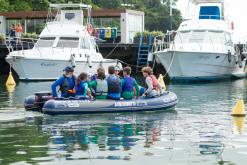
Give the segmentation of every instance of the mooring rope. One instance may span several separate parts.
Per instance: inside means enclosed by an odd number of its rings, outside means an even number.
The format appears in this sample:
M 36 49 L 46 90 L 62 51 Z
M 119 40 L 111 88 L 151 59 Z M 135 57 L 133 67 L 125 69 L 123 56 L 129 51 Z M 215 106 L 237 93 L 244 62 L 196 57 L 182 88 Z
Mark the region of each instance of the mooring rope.
M 112 56 L 112 54 L 115 50 L 121 43 L 119 43 L 121 42 L 117 43 L 115 47 L 103 58 L 105 58 L 109 57 L 111 54 Z

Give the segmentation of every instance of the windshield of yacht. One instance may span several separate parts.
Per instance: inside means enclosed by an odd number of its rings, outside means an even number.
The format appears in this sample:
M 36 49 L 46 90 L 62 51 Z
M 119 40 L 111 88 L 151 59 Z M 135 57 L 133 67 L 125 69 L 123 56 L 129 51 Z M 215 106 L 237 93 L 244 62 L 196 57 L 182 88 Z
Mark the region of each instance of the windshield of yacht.
M 197 44 L 198 43 L 209 43 L 220 44 L 224 44 L 225 40 L 225 35 L 223 31 L 216 31 L 210 30 L 212 31 L 202 30 L 195 30 L 191 31 L 187 30 L 189 31 L 181 31 L 177 34 L 175 38 L 175 42 L 178 44 L 193 43 Z
M 79 44 L 79 38 L 77 37 L 60 37 L 58 43 L 57 42 L 57 47 L 64 48 L 77 48 Z
M 42 37 L 41 39 L 40 37 L 35 46 L 36 47 L 52 47 L 55 40 L 55 37 Z

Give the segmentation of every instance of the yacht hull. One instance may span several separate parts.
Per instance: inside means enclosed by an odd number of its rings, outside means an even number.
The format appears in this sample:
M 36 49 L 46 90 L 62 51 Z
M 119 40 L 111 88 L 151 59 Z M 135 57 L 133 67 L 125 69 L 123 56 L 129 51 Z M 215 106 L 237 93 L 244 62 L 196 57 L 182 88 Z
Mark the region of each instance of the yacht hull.
M 23 58 L 25 57 L 20 58 L 16 57 L 15 60 L 13 56 L 11 57 L 7 57 L 6 60 L 12 67 L 18 75 L 20 80 L 54 80 L 58 78 L 59 76 L 63 74 L 63 69 L 67 66 L 71 64 L 70 61 L 61 60 L 43 59 L 37 59 Z M 77 61 L 75 62 L 74 73 L 77 77 L 81 72 L 85 72 L 91 75 L 95 74 L 99 66 L 100 66 L 104 67 L 107 72 L 107 68 L 112 65 L 116 65 L 118 64 L 117 60 L 109 60 L 107 59 L 102 62 L 93 62 L 93 60 L 90 64 L 86 61 Z
M 245 75 L 244 69 L 245 61 L 242 67 L 240 68 L 236 58 L 235 60 L 234 56 L 232 56 L 231 60 L 228 59 L 228 55 L 223 53 L 215 53 L 199 52 L 165 51 L 155 53 L 157 57 L 157 62 L 161 63 L 167 71 L 169 76 L 171 80 L 212 80 L 229 78 L 233 76 L 234 71 L 238 70 L 238 75 Z

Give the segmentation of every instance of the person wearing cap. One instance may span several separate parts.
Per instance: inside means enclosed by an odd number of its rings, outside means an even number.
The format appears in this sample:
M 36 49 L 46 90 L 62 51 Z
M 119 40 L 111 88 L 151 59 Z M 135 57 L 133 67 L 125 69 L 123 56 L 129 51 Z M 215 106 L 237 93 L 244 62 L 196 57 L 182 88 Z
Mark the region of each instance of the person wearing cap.
M 135 79 L 130 76 L 131 72 L 131 68 L 127 66 L 123 70 L 123 78 L 121 79 L 122 87 L 122 97 L 125 99 L 133 99 L 135 96 L 138 97 L 140 96 L 140 93 L 139 86 Z
M 113 66 L 109 66 L 108 71 L 109 75 L 106 80 L 107 80 L 108 88 L 108 93 L 107 98 L 110 99 L 116 100 L 120 100 L 121 96 L 121 91 L 122 87 L 120 78 L 119 77 L 115 75 L 115 67 Z
M 63 70 L 64 72 L 64 74 L 54 82 L 51 86 L 52 93 L 53 97 L 58 97 L 57 93 L 57 89 L 58 85 L 60 87 L 59 89 L 61 93 L 61 97 L 68 97 L 75 96 L 74 88 L 75 86 L 76 78 L 73 74 L 74 70 L 72 67 L 68 66 Z
M 115 66 L 114 69 L 114 73 L 119 79 L 120 77 L 119 72 L 120 74 L 120 68 L 117 66 Z

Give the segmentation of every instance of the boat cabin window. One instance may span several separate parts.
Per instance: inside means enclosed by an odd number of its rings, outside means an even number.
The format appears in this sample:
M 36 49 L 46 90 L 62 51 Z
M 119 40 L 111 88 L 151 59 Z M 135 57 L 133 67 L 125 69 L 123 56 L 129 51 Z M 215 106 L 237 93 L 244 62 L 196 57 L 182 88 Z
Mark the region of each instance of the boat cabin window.
M 217 6 L 201 6 L 200 8 L 200 12 L 199 19 L 214 19 L 219 20 L 221 19 L 220 8 Z
M 218 44 L 223 44 L 225 41 L 225 35 L 223 31 L 216 31 L 198 30 L 195 30 L 191 31 L 181 31 L 177 34 L 175 38 L 175 42 L 178 44 L 192 43 L 197 44 L 208 43 L 213 44 L 211 43 Z
M 75 18 L 75 13 L 65 13 L 65 19 L 70 20 L 71 20 Z
M 81 39 L 81 41 L 80 48 L 85 49 L 90 49 L 90 40 L 87 38 L 85 37 Z
M 75 37 L 60 37 L 58 43 L 57 42 L 57 47 L 64 48 L 77 48 L 79 43 L 79 38 Z
M 55 40 L 55 37 L 43 37 L 39 38 L 39 39 L 36 44 L 35 47 L 52 47 Z

